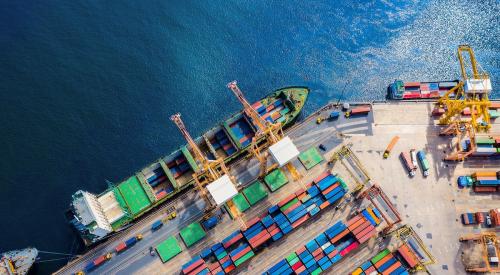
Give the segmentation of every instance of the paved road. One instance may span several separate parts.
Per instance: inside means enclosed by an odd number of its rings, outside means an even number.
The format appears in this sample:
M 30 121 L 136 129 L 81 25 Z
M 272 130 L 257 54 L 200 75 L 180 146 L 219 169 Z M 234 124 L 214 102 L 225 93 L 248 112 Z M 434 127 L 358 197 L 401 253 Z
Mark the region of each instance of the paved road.
M 178 214 L 178 218 L 166 224 L 158 231 L 154 233 L 150 232 L 151 223 L 165 217 L 165 207 L 148 215 L 147 217 L 113 239 L 91 251 L 61 270 L 56 274 L 71 274 L 83 269 L 84 265 L 97 257 L 111 251 L 121 242 L 139 233 L 143 234 L 144 238 L 133 247 L 119 255 L 115 255 L 110 261 L 104 264 L 91 273 L 100 274 L 130 274 L 153 261 L 159 261 L 158 256 L 150 256 L 148 247 L 155 246 L 169 236 L 176 234 L 183 227 L 203 217 L 204 200 L 191 191 L 184 196 L 169 204 L 176 207 Z M 320 124 L 316 124 L 317 114 L 313 114 L 302 122 L 289 129 L 286 134 L 290 136 L 300 151 L 304 150 L 322 143 L 330 150 L 341 142 L 338 133 L 346 135 L 370 135 L 372 130 L 373 115 L 357 117 L 346 119 L 342 116 L 337 121 L 326 121 Z M 244 186 L 254 180 L 258 175 L 260 167 L 256 159 L 240 161 L 231 167 L 231 172 L 239 183 Z M 324 117 L 328 116 L 331 110 L 323 110 L 320 115 Z

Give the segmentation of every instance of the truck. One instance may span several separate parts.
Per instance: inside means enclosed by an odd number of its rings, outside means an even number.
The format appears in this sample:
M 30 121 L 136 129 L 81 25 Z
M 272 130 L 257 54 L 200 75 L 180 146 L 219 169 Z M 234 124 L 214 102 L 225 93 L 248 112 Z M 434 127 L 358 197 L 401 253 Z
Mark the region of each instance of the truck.
M 125 241 L 121 243 L 117 246 L 115 247 L 115 251 L 116 253 L 120 253 L 124 251 L 137 243 L 137 241 L 141 240 L 143 238 L 142 234 L 138 234 L 137 236 L 132 237 Z
M 410 154 L 411 160 L 414 166 L 417 167 L 418 163 L 417 162 L 416 150 L 415 149 L 411 149 L 410 152 Z
M 102 255 L 87 264 L 84 268 L 84 270 L 82 270 L 76 273 L 78 275 L 83 275 L 90 272 L 91 271 L 104 263 L 112 258 L 112 254 L 111 253 L 107 253 L 107 254 Z
M 425 154 L 426 153 L 422 150 L 421 150 L 417 152 L 417 157 L 419 161 L 423 171 L 423 173 L 425 177 L 429 176 L 429 174 L 430 166 Z
M 202 221 L 202 225 L 205 230 L 206 231 L 207 231 L 215 227 L 219 221 L 218 217 L 215 215 Z
M 387 159 L 390 154 L 390 153 L 399 139 L 399 136 L 394 136 L 391 140 L 391 141 L 388 145 L 384 152 L 383 157 L 385 159 Z
M 408 152 L 401 152 L 400 157 L 404 164 L 404 165 L 408 172 L 411 177 L 415 176 L 416 167 L 415 167 L 411 161 L 411 158 Z
M 160 220 L 155 221 L 151 226 L 151 229 L 153 232 L 158 230 L 159 229 L 163 226 L 163 222 Z
M 355 108 L 354 108 L 349 111 L 345 112 L 345 117 L 348 118 L 352 116 L 359 115 L 365 115 L 369 113 L 371 109 L 371 107 L 369 106 L 360 106 Z
M 473 213 L 467 212 L 469 213 L 465 213 L 461 214 L 462 223 L 465 225 L 470 225 L 477 224 L 477 222 L 475 214 Z
M 338 119 L 340 115 L 340 112 L 338 111 L 332 111 L 329 116 L 328 119 L 329 120 L 331 121 L 334 120 Z

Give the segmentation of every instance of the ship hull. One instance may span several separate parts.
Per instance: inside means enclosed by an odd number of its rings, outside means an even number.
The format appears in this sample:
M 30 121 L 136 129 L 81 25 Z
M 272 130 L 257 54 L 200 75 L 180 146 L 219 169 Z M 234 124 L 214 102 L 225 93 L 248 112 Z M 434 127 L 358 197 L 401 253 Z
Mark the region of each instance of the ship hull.
M 112 201 L 119 205 L 119 209 L 104 214 L 111 222 L 112 231 L 104 237 L 93 235 L 83 223 L 76 210 L 75 203 L 75 196 L 78 192 L 73 197 L 73 202 L 68 216 L 69 220 L 80 235 L 86 245 L 92 245 L 110 236 L 112 232 L 121 231 L 125 227 L 163 203 L 173 200 L 180 194 L 192 188 L 194 183 L 193 173 L 198 169 L 189 145 L 184 145 L 169 155 L 146 167 L 127 179 L 117 184 L 111 184 L 107 190 L 100 194 L 95 196 L 96 200 L 104 204 L 112 204 L 105 201 Z M 223 158 L 228 167 L 247 155 L 251 145 L 251 140 L 257 129 L 242 110 L 207 131 L 195 140 L 202 151 L 208 159 Z M 308 98 L 309 90 L 305 87 L 287 87 L 276 90 L 252 105 L 265 120 L 281 123 L 285 129 L 296 122 Z M 101 208 L 109 208 L 105 206 Z

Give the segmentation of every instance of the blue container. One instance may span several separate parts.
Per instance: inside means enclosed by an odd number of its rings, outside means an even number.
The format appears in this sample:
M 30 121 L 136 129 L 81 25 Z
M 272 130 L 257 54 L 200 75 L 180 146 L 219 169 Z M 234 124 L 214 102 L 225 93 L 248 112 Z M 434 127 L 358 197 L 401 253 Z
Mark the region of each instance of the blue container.
M 269 269 L 268 268 L 268 273 L 272 274 L 277 271 L 283 266 L 288 264 L 286 260 L 287 259 L 284 259 L 282 260 L 275 265 L 273 266 Z
M 318 235 L 315 239 L 319 246 L 321 246 L 328 242 L 329 241 L 325 234 L 323 233 L 322 233 Z
M 336 182 L 338 181 L 337 177 L 333 176 L 334 175 L 330 175 L 326 177 L 319 182 L 317 184 L 320 190 L 322 191 L 326 189 L 332 185 Z
M 346 225 L 339 221 L 339 222 L 332 227 L 325 231 L 325 233 L 328 237 L 328 238 L 332 239 L 333 238 L 347 228 Z
M 263 225 L 267 228 L 269 228 L 273 223 L 274 225 L 274 221 L 270 215 L 268 215 L 264 217 L 261 221 Z
M 224 246 L 220 243 L 217 243 L 211 247 L 211 250 L 215 252 L 216 251 L 220 248 Z
M 232 260 L 229 260 L 227 261 L 222 264 L 221 265 L 223 269 L 225 269 L 231 265 L 233 263 Z
M 329 246 L 324 249 L 324 253 L 327 254 L 329 254 L 335 250 L 335 246 L 333 245 L 331 245 Z
M 387 269 L 391 266 L 397 261 L 396 258 L 392 257 L 394 258 L 389 259 L 388 261 L 378 268 L 378 271 L 381 272 L 385 271 Z
M 332 263 L 333 264 L 334 264 L 339 261 L 342 257 L 340 254 L 335 255 L 333 258 L 330 259 Z
M 344 191 L 343 190 L 340 186 L 330 191 L 329 193 L 325 194 L 324 195 L 324 196 L 327 200 L 331 198 L 340 192 Z
M 325 257 L 322 259 L 326 259 L 328 260 L 321 265 L 320 266 L 323 271 L 324 271 L 331 267 L 334 264 L 327 258 L 329 257 Z
M 282 232 L 278 232 L 280 233 L 276 233 L 273 237 L 272 235 L 272 240 L 275 241 L 276 241 L 282 238 L 283 237 L 283 233 Z
M 331 204 L 335 203 L 337 201 L 345 195 L 345 191 L 342 191 L 338 193 L 329 199 L 328 200 L 330 203 Z
M 212 250 L 209 248 L 207 248 L 201 252 L 200 255 L 201 258 L 206 258 L 212 254 Z
M 307 269 L 308 269 L 312 266 L 316 264 L 316 261 L 312 257 L 311 255 L 311 259 L 306 262 L 304 263 L 306 264 L 304 264 Z
M 155 221 L 152 225 L 151 228 L 152 231 L 156 231 L 157 230 L 163 226 L 163 222 L 160 220 Z
M 370 215 L 366 209 L 365 208 L 362 212 L 363 216 L 369 221 L 370 221 L 370 222 L 373 226 L 377 226 L 376 222 L 375 221 L 371 215 Z
M 366 270 L 372 266 L 371 262 L 369 261 L 364 262 L 361 266 L 360 266 L 363 271 Z
M 315 263 L 307 269 L 307 271 L 312 272 L 318 268 L 320 266 L 316 263 Z
M 318 207 L 313 208 L 310 212 L 309 212 L 311 216 L 313 216 L 319 213 L 320 212 L 320 208 Z
M 195 256 L 193 259 L 181 266 L 183 267 L 181 268 L 182 270 L 185 269 L 190 266 L 194 263 L 200 259 L 200 256 Z
M 308 251 L 312 253 L 313 252 L 317 249 L 319 248 L 319 246 L 317 242 L 314 239 L 310 241 L 304 246 L 306 247 Z
M 407 271 L 406 270 L 403 266 L 398 267 L 397 269 L 390 273 L 393 274 L 401 274 Z
M 317 186 L 315 185 L 311 186 L 311 187 L 307 189 L 307 193 L 312 197 L 313 197 L 317 196 L 320 192 Z

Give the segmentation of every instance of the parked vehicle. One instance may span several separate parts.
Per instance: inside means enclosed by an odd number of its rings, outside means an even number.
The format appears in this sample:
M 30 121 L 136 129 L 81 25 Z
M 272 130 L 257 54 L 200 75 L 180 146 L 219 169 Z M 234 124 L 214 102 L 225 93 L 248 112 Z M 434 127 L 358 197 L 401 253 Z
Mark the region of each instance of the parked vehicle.
M 399 139 L 399 136 L 394 136 L 391 140 L 391 141 L 388 145 L 384 152 L 383 157 L 385 160 L 390 154 L 390 153 Z
M 405 152 L 401 152 L 400 157 L 402 160 L 406 169 L 407 169 L 408 173 L 411 177 L 415 176 L 415 172 L 416 168 L 411 161 L 411 157 L 410 157 L 409 153 Z
M 319 150 L 320 148 L 322 151 L 326 151 L 326 147 L 322 144 L 319 144 L 318 148 L 319 146 Z
M 369 113 L 371 109 L 370 106 L 360 106 L 355 108 L 354 108 L 349 111 L 345 112 L 345 117 L 348 118 L 357 115 L 365 115 Z
M 215 215 L 211 217 L 207 219 L 206 219 L 201 223 L 206 232 L 207 231 L 213 228 L 218 224 L 219 220 L 217 216 Z
M 143 238 L 142 234 L 138 234 L 137 236 L 132 237 L 125 241 L 121 243 L 117 246 L 115 247 L 115 251 L 116 253 L 120 253 L 126 250 L 137 243 L 137 241 L 139 241 Z
M 416 150 L 415 149 L 411 149 L 410 152 L 411 160 L 414 166 L 417 167 L 418 163 L 417 162 Z
M 163 226 L 163 222 L 160 220 L 155 221 L 151 226 L 151 229 L 153 232 L 158 230 L 159 229 Z
M 417 152 L 417 159 L 419 160 L 423 173 L 425 177 L 429 176 L 429 174 L 430 166 L 425 154 L 426 153 L 422 150 L 421 150 Z
M 476 212 L 476 219 L 477 223 L 481 224 L 485 222 L 484 214 L 481 212 Z
M 340 112 L 338 111 L 332 111 L 329 116 L 328 119 L 329 120 L 331 121 L 334 120 L 338 119 L 340 115 Z
M 474 214 L 475 213 L 463 213 L 461 216 L 462 222 L 464 225 L 468 225 L 477 224 L 476 218 Z
M 112 258 L 112 254 L 111 253 L 107 253 L 107 254 L 102 255 L 87 264 L 84 268 L 84 270 L 77 272 L 78 275 L 82 275 L 88 273 Z
M 152 246 L 151 248 L 150 246 L 149 251 L 149 252 L 151 256 L 155 256 L 155 252 Z
M 486 225 L 489 227 L 491 227 L 492 223 L 491 220 L 491 216 L 490 215 L 486 215 Z

